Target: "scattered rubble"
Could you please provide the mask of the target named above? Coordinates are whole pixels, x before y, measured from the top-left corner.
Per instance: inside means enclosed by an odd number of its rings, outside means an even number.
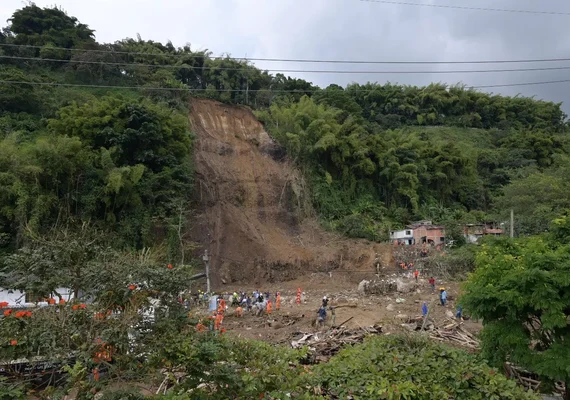
[[[300,338],[291,342],[291,348],[300,348],[307,345],[311,355],[311,362],[314,363],[326,362],[344,346],[356,344],[362,342],[367,335],[377,335],[382,333],[382,327],[378,325],[349,330],[341,327],[324,332],[314,333],[298,333],[297,336],[302,335]]]
[[[430,338],[440,341],[445,341],[475,350],[479,348],[480,345],[479,340],[466,330],[464,329],[460,323],[452,323],[441,328],[437,328],[433,329],[430,333]]]

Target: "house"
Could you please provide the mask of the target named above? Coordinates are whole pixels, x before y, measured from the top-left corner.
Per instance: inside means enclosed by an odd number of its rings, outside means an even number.
[[[435,225],[430,221],[419,221],[408,226],[409,229],[412,229],[415,244],[427,244],[436,246],[445,244],[445,228],[440,225]]]
[[[402,244],[406,245],[423,244],[428,244],[436,246],[445,243],[445,229],[443,226],[435,225],[430,221],[419,221],[407,226],[404,230],[392,231],[390,233],[390,239],[393,244]]]
[[[478,223],[476,224],[467,224],[463,226],[464,237],[468,243],[476,243],[481,237],[490,235],[493,236],[499,236],[504,233],[503,229],[497,228],[496,224],[488,223]]]
[[[413,230],[408,228],[407,228],[403,230],[391,231],[390,234],[390,239],[393,244],[399,244],[410,245],[415,244],[414,241]]]
[[[45,301],[38,302],[36,297],[29,293],[22,292],[17,290],[9,290],[0,288],[0,302],[7,302],[9,307],[15,308],[22,307],[46,306],[49,304]],[[74,298],[72,289],[60,288],[56,290],[66,302]]]

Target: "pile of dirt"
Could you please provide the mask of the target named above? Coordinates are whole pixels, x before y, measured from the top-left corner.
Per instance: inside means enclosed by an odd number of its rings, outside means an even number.
[[[297,280],[309,274],[328,274],[332,271],[345,282],[358,282],[367,277],[373,277],[375,272],[375,259],[379,257],[382,267],[390,268],[393,264],[390,246],[359,240],[349,240],[322,230],[311,215],[307,192],[301,175],[286,157],[282,149],[275,144],[251,111],[245,107],[225,105],[211,100],[195,99],[191,103],[190,121],[196,138],[194,150],[196,183],[194,192],[198,213],[192,220],[191,239],[201,245],[201,250],[208,249],[211,259],[212,283],[218,289],[222,284],[241,283],[259,284]]]

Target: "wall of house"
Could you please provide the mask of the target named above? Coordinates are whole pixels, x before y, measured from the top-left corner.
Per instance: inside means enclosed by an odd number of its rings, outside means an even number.
[[[8,302],[10,306],[28,307],[36,305],[34,303],[29,303],[25,302],[25,293],[20,291],[11,291],[4,289],[0,288],[0,302]],[[72,290],[65,288],[59,288],[55,290],[62,296],[64,300],[68,301],[74,298]],[[48,304],[45,302],[40,302],[37,304],[42,306]]]
[[[413,237],[413,230],[411,229],[405,229],[407,230],[392,231],[390,235],[391,239],[412,239]]]
[[[413,231],[416,244],[422,244],[422,238],[425,237],[427,241],[432,240],[436,245],[443,243],[441,240],[442,237],[445,237],[444,229],[440,228],[434,228],[428,229],[423,226],[418,226]]]
[[[414,244],[413,230],[411,229],[404,229],[406,230],[394,231],[390,232],[390,236],[392,243],[402,243],[406,245],[410,245]]]

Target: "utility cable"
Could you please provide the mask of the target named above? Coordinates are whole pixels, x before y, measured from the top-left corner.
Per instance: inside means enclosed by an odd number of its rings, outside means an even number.
[[[266,58],[215,56],[211,56],[204,54],[179,54],[135,52],[104,50],[55,47],[50,47],[30,45],[21,45],[6,43],[0,43],[0,47],[43,49],[68,51],[86,53],[100,53],[113,55],[152,56],[156,57],[193,58],[204,58],[213,60],[218,59],[229,59],[239,61],[256,61],[279,62],[308,63],[350,64],[437,64],[495,64],[518,63],[560,62],[570,61],[570,58],[552,58],[530,59],[515,59],[509,60],[499,59],[495,60],[435,61],[379,61],[360,60],[308,59],[284,58]]]
[[[172,91],[185,92],[202,92],[206,91],[221,92],[245,92],[247,89],[219,89],[199,88],[195,89],[189,88],[174,88],[135,86],[96,85],[77,84],[50,82],[33,82],[5,80],[0,80],[0,84],[17,84],[26,85],[49,86],[92,88],[119,89],[142,90]],[[497,88],[522,86],[541,85],[563,83],[568,83],[570,80],[561,80],[534,82],[511,83],[505,84],[481,85],[474,86],[468,85],[464,85],[465,89]],[[293,90],[277,89],[250,89],[249,92],[293,93],[313,93],[323,89],[311,90],[313,89],[297,89]],[[378,89],[351,89],[351,91],[362,92],[372,92]],[[449,87],[454,86],[445,85]]]
[[[368,70],[315,70],[293,69],[274,69],[256,68],[260,71],[287,73],[302,73],[337,74],[449,74],[494,73],[503,73],[541,71],[570,70],[570,66],[560,66],[556,67],[538,67],[506,69],[468,70],[450,70],[418,71],[390,71]],[[168,69],[182,69],[211,70],[216,71],[220,70],[229,71],[243,71],[244,68],[208,66],[174,65],[161,65],[151,64],[129,63],[103,62],[96,61],[68,60],[44,58],[11,56],[0,55],[0,59],[9,59],[42,62],[53,62],[83,64],[105,66],[142,67],[159,69],[163,68]]]
[[[512,9],[490,8],[485,7],[463,6],[443,4],[439,4],[419,3],[398,1],[384,0],[359,0],[362,2],[378,3],[396,5],[415,6],[437,8],[454,9],[474,11],[506,12],[512,13],[527,14],[557,15],[564,16],[570,16],[570,12],[549,11]]]

